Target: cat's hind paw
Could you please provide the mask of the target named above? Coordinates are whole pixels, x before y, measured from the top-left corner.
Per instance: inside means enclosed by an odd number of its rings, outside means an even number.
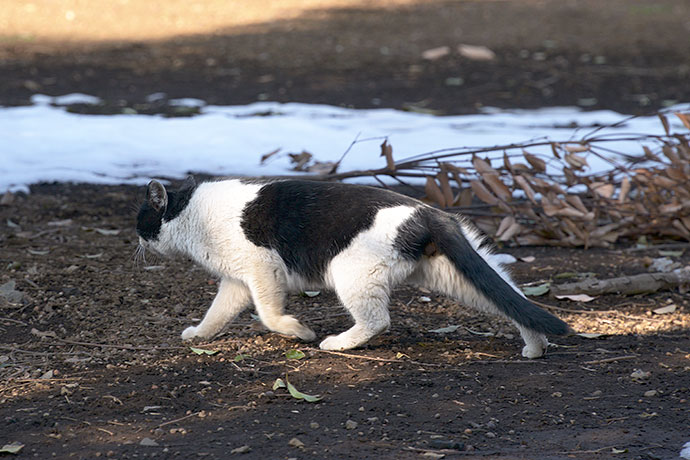
[[[182,333],[181,336],[182,340],[190,340],[196,337],[197,337],[197,329],[199,329],[195,326],[189,326],[191,327],[187,327]]]
[[[319,348],[324,350],[339,351],[355,348],[365,343],[368,340],[355,338],[346,332],[341,334],[329,336],[320,343]]]
[[[322,341],[319,345],[319,348],[324,350],[337,351],[346,349],[352,347],[347,347],[339,337],[340,336],[329,336]]]
[[[533,344],[524,346],[522,352],[522,356],[526,358],[533,359],[543,357],[546,351],[547,344]]]

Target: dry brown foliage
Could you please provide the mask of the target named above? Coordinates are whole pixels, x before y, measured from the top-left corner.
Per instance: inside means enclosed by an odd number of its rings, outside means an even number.
[[[664,135],[614,135],[602,133],[603,128],[599,128],[578,140],[565,142],[545,141],[480,149],[448,149],[420,155],[408,161],[394,162],[392,146],[384,141],[380,154],[386,158],[387,167],[377,170],[359,171],[327,175],[331,178],[390,176],[404,184],[408,177],[425,178],[424,200],[445,209],[460,211],[470,216],[481,229],[498,240],[523,245],[594,246],[605,247],[622,239],[635,239],[645,236],[690,240],[690,133],[672,133],[666,114],[658,113],[665,130]],[[588,161],[593,155],[607,162],[612,166],[604,173],[587,173]],[[638,153],[616,151],[608,147],[616,142],[627,142],[640,147]],[[488,157],[503,152],[503,161],[500,167],[493,166]],[[690,114],[673,113],[690,131]],[[529,152],[549,145],[551,154]]]

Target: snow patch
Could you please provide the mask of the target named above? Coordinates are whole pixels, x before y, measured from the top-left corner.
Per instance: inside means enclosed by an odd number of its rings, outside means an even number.
[[[262,102],[243,106],[203,106],[198,116],[181,118],[133,114],[119,115],[90,115],[69,113],[55,104],[98,103],[99,99],[88,95],[72,94],[59,97],[36,95],[32,98],[33,106],[0,108],[0,193],[6,190],[28,190],[28,185],[41,181],[67,181],[111,184],[120,183],[144,184],[152,177],[182,177],[191,171],[216,175],[278,175],[293,174],[287,153],[309,152],[319,161],[337,161],[356,138],[364,140],[353,145],[341,164],[339,171],[386,167],[378,146],[385,137],[392,146],[395,160],[399,161],[435,150],[466,147],[486,147],[546,139],[561,141],[579,138],[599,125],[622,122],[621,127],[608,129],[606,133],[638,133],[663,134],[663,129],[657,117],[632,118],[609,111],[583,112],[576,108],[557,108],[537,110],[487,110],[481,114],[443,117],[385,109],[356,110],[324,105]],[[607,147],[636,154],[641,153],[641,146],[635,143],[610,142]],[[605,170],[609,164],[589,156],[591,170]],[[264,165],[260,163],[261,156],[280,148]],[[181,99],[175,103],[204,104],[201,100]],[[673,130],[683,130],[682,124],[670,117]],[[502,151],[493,153],[498,167]],[[550,147],[545,147],[540,152],[550,154]],[[540,153],[536,147],[529,152]]]

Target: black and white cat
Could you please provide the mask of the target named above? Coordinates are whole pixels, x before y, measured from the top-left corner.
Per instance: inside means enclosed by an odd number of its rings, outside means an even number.
[[[544,334],[566,334],[570,330],[567,324],[528,301],[515,286],[472,226],[460,217],[443,212],[414,199],[383,189],[366,186],[294,180],[255,182],[233,179],[196,184],[190,177],[179,191],[168,191],[155,179],[148,184],[147,197],[138,214],[137,231],[142,247],[164,255],[182,254],[221,278],[218,293],[200,324],[186,328],[182,333],[182,339],[211,338],[252,302],[264,325],[270,330],[309,341],[315,340],[315,332],[283,311],[287,292],[324,288],[333,289],[354,320],[354,326],[342,333],[324,338],[319,347],[328,350],[342,350],[360,346],[390,326],[388,306],[391,289],[402,283],[417,285],[447,295],[466,305],[507,317],[515,323],[525,343],[522,355],[529,358],[542,357],[548,344]]]

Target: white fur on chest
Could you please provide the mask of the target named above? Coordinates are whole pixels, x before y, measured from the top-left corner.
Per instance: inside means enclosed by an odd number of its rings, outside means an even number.
[[[163,226],[161,240],[166,241],[210,271],[220,276],[228,276],[242,278],[243,266],[249,261],[257,257],[257,247],[247,240],[241,227],[242,213],[247,204],[255,199],[261,186],[260,184],[247,184],[237,180],[226,180],[226,181],[202,183],[198,187],[184,211],[177,218]]]

